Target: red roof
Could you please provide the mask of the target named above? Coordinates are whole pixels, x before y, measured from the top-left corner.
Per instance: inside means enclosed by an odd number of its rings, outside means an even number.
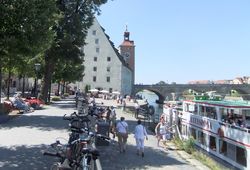
[[[123,43],[119,46],[134,46],[134,41],[123,41]]]

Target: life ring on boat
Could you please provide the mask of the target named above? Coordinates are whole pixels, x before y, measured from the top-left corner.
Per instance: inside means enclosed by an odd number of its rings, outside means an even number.
[[[220,138],[223,138],[224,136],[224,132],[221,127],[219,129],[218,127],[217,133]]]

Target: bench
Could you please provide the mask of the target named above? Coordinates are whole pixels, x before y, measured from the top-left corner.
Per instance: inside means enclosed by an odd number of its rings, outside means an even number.
[[[8,110],[10,111],[8,112],[11,112],[15,110],[17,110],[19,114],[25,113],[24,112],[24,110],[22,109],[17,108],[16,105],[12,104],[14,103],[9,100],[5,100],[4,103],[4,107]]]

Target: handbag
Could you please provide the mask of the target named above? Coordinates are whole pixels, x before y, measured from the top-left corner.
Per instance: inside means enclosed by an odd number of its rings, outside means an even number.
[[[123,133],[124,137],[128,138],[128,133],[127,131],[124,135]],[[126,128],[122,123],[122,122],[119,123],[122,125],[126,130]]]

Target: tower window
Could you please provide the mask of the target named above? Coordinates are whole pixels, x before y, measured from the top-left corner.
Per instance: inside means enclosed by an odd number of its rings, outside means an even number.
[[[93,82],[96,82],[96,76],[93,76]]]
[[[110,72],[111,68],[109,67],[107,67],[107,72]]]
[[[107,57],[107,61],[111,61],[111,57]]]
[[[97,71],[97,67],[93,67],[93,71]]]
[[[94,57],[94,61],[97,61],[97,57]]]
[[[96,35],[96,30],[93,30],[92,33],[92,35]]]
[[[98,48],[96,48],[96,52],[99,53],[100,51],[100,49]]]

